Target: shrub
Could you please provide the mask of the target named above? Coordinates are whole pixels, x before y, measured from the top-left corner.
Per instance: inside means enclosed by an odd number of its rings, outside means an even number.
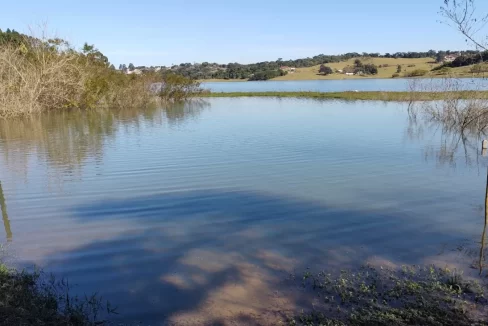
[[[66,42],[60,39],[36,38],[23,35],[14,37],[14,42],[4,36],[0,30],[0,90],[0,117],[27,115],[52,110],[75,108],[83,109],[125,107],[139,107],[148,105],[156,98],[150,90],[152,83],[164,80],[162,75],[155,73],[147,73],[140,75],[126,75],[120,71],[116,71],[105,56],[92,45],[85,44],[81,51],[76,51]],[[166,99],[170,96],[175,96],[175,100],[189,96],[191,92],[198,92],[198,85],[194,84],[186,79],[171,81],[171,89],[163,95]],[[178,81],[183,84],[177,86]]]
[[[426,75],[429,72],[426,70],[421,69],[417,69],[410,72],[406,72],[405,74],[405,77],[418,77]]]
[[[254,81],[267,80],[277,77],[285,75],[287,73],[281,70],[265,70],[263,71],[259,71],[255,73],[254,74],[254,75],[249,78],[250,81]]]
[[[191,79],[171,73],[164,76],[158,94],[161,99],[167,101],[178,101],[187,99],[201,93],[200,83]]]
[[[392,78],[396,78],[400,76],[399,73],[394,73],[392,76]]]
[[[445,66],[443,66],[439,69],[432,69],[432,71],[435,71],[437,75],[449,74],[451,72],[452,68]]]
[[[483,64],[477,64],[473,66],[472,66],[470,70],[471,73],[481,73],[488,72],[488,66]]]
[[[332,74],[333,72],[332,68],[328,67],[330,66],[321,65],[319,71],[319,73],[326,75]]]
[[[372,64],[367,64],[362,67],[362,68],[366,74],[374,75],[378,73],[378,69],[376,65]]]

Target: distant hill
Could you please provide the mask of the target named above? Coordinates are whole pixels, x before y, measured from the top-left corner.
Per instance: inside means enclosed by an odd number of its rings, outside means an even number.
[[[344,63],[357,58],[364,60],[371,60],[379,65],[384,60],[386,64],[394,65],[394,60],[415,60],[422,59],[422,62],[429,62],[429,67],[441,62],[447,56],[454,54],[464,54],[469,55],[476,54],[476,51],[438,51],[430,50],[426,52],[403,52],[379,54],[380,53],[348,53],[340,55],[327,55],[321,54],[313,57],[290,60],[284,60],[280,59],[273,61],[268,61],[249,64],[232,63],[222,64],[205,62],[201,63],[184,63],[170,67],[162,67],[161,71],[171,72],[194,79],[204,80],[209,79],[240,80],[293,79],[291,72],[294,70],[297,72],[305,71],[305,68],[311,68],[318,71],[317,67],[323,64],[328,65],[340,65],[342,70]],[[390,78],[394,74],[387,68]],[[421,69],[426,68],[424,64]],[[381,71],[385,74],[385,69]],[[314,77],[309,75],[307,78]],[[311,79],[319,79],[315,77]],[[407,61],[404,62],[408,65]]]

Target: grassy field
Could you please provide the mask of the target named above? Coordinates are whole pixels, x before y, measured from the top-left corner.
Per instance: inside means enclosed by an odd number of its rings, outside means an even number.
[[[425,70],[429,72],[424,77],[426,78],[451,76],[456,77],[483,77],[485,76],[474,75],[471,71],[472,66],[461,67],[448,69],[447,71],[430,71],[434,68],[440,66],[433,58],[404,59],[384,58],[358,58],[365,64],[374,64],[378,66],[378,74],[369,76],[348,76],[344,74],[336,73],[326,76],[318,74],[320,65],[304,68],[297,68],[295,72],[271,80],[291,80],[295,81],[304,80],[343,80],[347,79],[384,78],[392,78],[393,74],[397,73],[397,68],[400,64],[403,70],[399,74],[399,78],[403,77],[407,74],[415,70]],[[353,66],[355,58],[349,60],[325,65],[331,67],[333,71],[343,69],[347,66]],[[211,79],[207,80],[200,80],[203,82],[244,81],[246,80],[234,80]]]
[[[274,80],[314,80],[347,79],[376,78],[391,78],[393,74],[397,72],[397,66],[402,64],[402,76],[404,72],[408,72],[419,69],[430,70],[438,65],[433,58],[405,59],[383,58],[358,58],[365,64],[374,64],[378,66],[378,70],[378,74],[373,76],[347,76],[343,74],[336,73],[326,76],[318,74],[320,65],[316,66],[304,68],[297,68],[295,73],[290,73],[285,76],[275,78]],[[347,66],[354,66],[354,59],[349,59],[351,60],[340,62],[332,63],[325,65],[330,67],[334,70],[344,69]],[[380,65],[389,65],[386,67],[379,68]]]
[[[451,99],[488,99],[488,91],[467,91],[445,92],[383,92],[379,91],[365,92],[353,92],[349,91],[347,92],[245,92],[209,93],[200,94],[203,97],[276,97],[283,98],[287,97],[298,98],[329,99],[354,100],[366,100],[389,101],[421,101],[440,100],[448,98]]]

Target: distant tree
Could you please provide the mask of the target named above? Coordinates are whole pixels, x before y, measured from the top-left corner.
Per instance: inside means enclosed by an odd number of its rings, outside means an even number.
[[[357,68],[361,68],[363,65],[360,59],[355,59],[354,64],[355,67]]]
[[[108,58],[104,55],[93,45],[89,45],[89,44],[85,42],[82,49],[82,53],[86,55],[90,60],[96,61],[100,63],[102,63],[108,66],[109,64]]]
[[[115,70],[115,66],[112,64],[111,63],[109,67],[111,70]]]
[[[397,67],[397,73],[401,73],[402,69],[402,66],[399,64]]]
[[[129,63],[128,70],[130,71],[134,71],[135,69],[135,67],[133,63]]]
[[[362,67],[364,73],[367,74],[372,75],[376,75],[378,73],[378,69],[376,65],[372,64],[367,64]]]
[[[439,63],[443,62],[444,58],[444,53],[440,52],[438,52],[436,56],[436,62]]]
[[[326,66],[322,64],[320,67],[319,72],[320,73],[326,75],[332,74],[333,72],[333,70],[328,66]]]

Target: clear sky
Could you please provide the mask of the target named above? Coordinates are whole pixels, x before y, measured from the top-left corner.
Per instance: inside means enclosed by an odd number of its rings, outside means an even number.
[[[31,27],[47,21],[49,30],[79,46],[86,41],[97,46],[117,67],[120,63],[140,65],[168,65],[186,62],[201,62],[205,61],[222,63],[235,62],[245,63],[270,60],[299,58],[321,54],[336,54],[348,52],[376,52],[419,51],[467,48],[463,38],[447,26],[440,24],[438,12],[443,0],[247,0],[140,0],[136,1],[94,0],[73,1],[65,0],[19,0],[2,2],[0,14],[0,29],[12,28],[25,33]],[[478,0],[478,9],[488,11],[488,0]]]

